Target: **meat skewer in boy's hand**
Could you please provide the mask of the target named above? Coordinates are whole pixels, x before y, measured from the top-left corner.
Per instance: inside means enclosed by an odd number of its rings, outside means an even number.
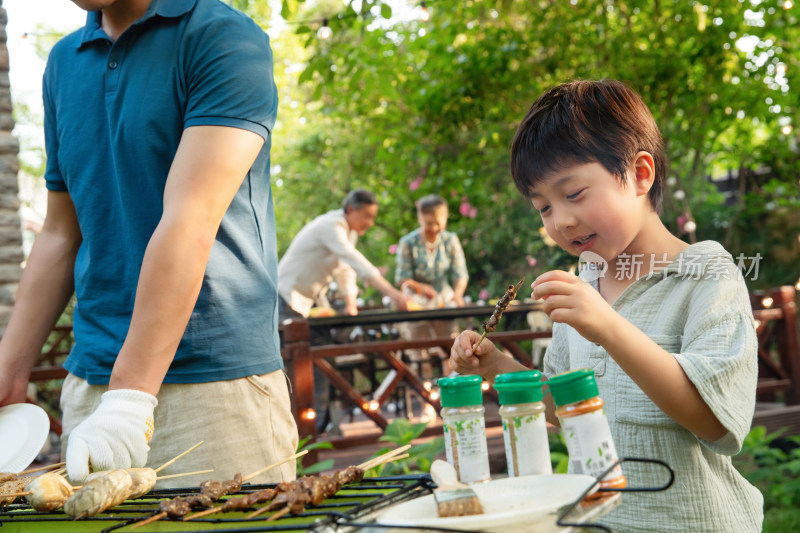
[[[495,376],[502,373],[526,370],[530,370],[500,350],[489,339],[477,344],[481,337],[476,331],[466,330],[457,336],[451,349],[450,363],[454,371],[466,375],[481,375],[485,380],[494,381]]]
[[[516,286],[510,284],[507,290],[495,305],[495,308],[490,318],[482,324],[483,333],[474,347],[473,350],[477,349],[485,338],[488,332],[493,332],[495,331],[500,319],[510,304],[515,298],[518,291],[524,281],[524,277]]]

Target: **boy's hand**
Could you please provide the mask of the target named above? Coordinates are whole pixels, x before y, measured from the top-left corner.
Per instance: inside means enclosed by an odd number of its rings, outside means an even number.
[[[536,299],[544,299],[543,311],[555,322],[565,323],[571,326],[589,341],[599,344],[603,344],[604,335],[610,330],[609,323],[614,318],[619,316],[595,289],[589,284],[574,275],[564,271],[554,270],[541,275],[531,285],[533,290],[532,297]]]
[[[495,352],[502,354],[498,351],[493,343],[485,338],[478,347],[477,353],[473,352],[473,347],[477,343],[481,336],[477,331],[467,330],[457,336],[451,349],[450,362],[452,369],[460,374],[476,374],[488,379]]]

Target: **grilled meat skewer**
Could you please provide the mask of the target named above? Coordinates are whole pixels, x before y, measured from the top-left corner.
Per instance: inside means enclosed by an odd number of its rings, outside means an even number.
[[[497,303],[495,304],[495,308],[490,318],[482,324],[483,334],[473,348],[473,354],[489,332],[494,332],[502,315],[507,309],[510,304],[516,297],[516,294],[524,281],[524,277],[516,286],[510,284],[507,290]]]

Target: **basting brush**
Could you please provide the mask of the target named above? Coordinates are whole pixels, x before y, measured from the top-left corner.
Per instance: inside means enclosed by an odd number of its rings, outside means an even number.
[[[438,515],[442,517],[465,516],[479,514],[484,512],[478,496],[472,488],[458,481],[456,471],[450,463],[440,460],[435,460],[431,466],[430,474],[438,488],[434,490],[434,498],[437,504]]]

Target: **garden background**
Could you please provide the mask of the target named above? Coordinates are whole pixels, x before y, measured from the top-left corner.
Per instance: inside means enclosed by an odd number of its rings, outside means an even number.
[[[663,219],[668,227],[688,241],[717,239],[735,256],[760,257],[758,277],[747,276],[749,290],[800,284],[800,121],[800,8],[791,1],[723,0],[705,3],[687,0],[629,1],[430,0],[423,4],[402,0],[319,0],[230,0],[230,4],[248,13],[270,34],[280,98],[278,121],[273,132],[272,173],[280,253],[284,251],[300,228],[317,215],[337,207],[348,190],[364,187],[379,194],[381,208],[377,225],[360,242],[359,248],[393,280],[393,249],[400,236],[417,227],[413,201],[428,193],[440,193],[450,203],[449,229],[461,235],[470,272],[469,295],[475,300],[502,293],[510,279],[531,278],[553,267],[568,267],[574,260],[549,244],[535,210],[517,193],[509,173],[508,151],[516,126],[538,94],[552,85],[574,79],[617,78],[643,95],[662,131],[669,160]],[[765,531],[789,531],[800,526],[800,453],[797,448],[776,449],[775,438],[755,429],[738,464],[765,492],[768,510]],[[43,149],[34,137],[21,136],[22,187],[33,192],[23,202],[32,203],[43,185]],[[41,125],[41,103],[15,99],[15,118],[21,126]],[[43,58],[60,34],[42,26],[29,35]]]

